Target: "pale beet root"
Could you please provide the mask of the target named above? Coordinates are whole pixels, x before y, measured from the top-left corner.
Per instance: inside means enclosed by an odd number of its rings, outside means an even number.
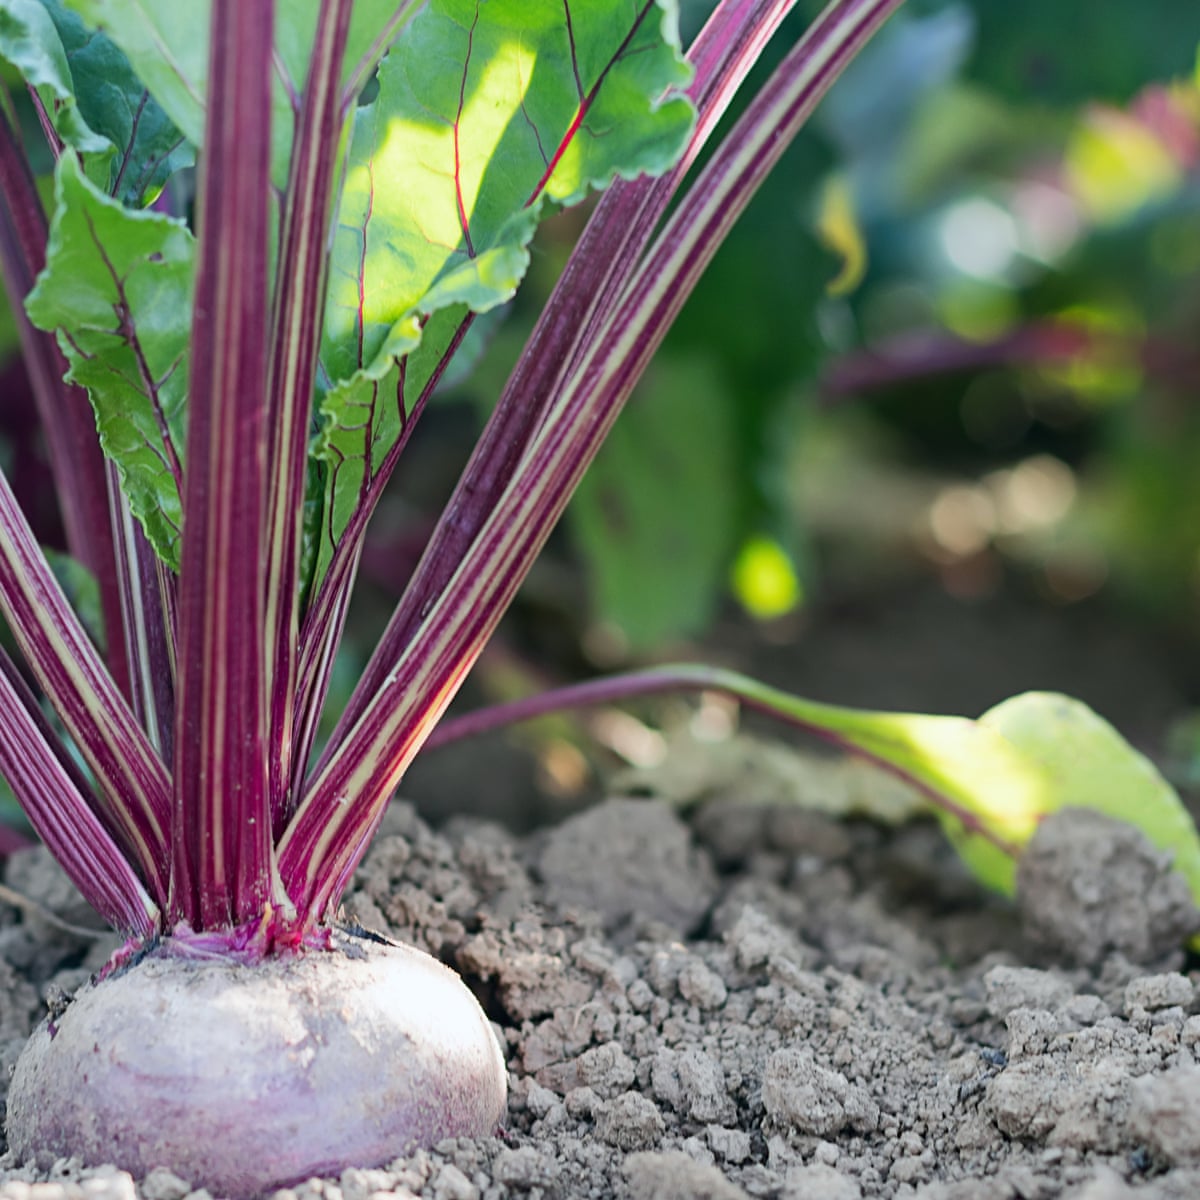
[[[82,990],[61,1016],[38,1027],[17,1063],[8,1098],[9,1147],[22,1159],[42,1162],[73,1155],[90,1164],[114,1163],[139,1177],[161,1165],[218,1195],[241,1198],[350,1166],[375,1166],[447,1137],[489,1135],[505,1111],[506,1068],[493,1031],[475,999],[457,975],[419,950],[355,940],[339,949],[271,959],[255,965],[154,954],[130,969]]]

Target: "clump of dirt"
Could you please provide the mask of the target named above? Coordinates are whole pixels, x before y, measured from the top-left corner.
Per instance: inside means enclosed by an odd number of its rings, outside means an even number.
[[[1047,966],[1045,927],[1027,896],[1022,909],[980,893],[929,824],[888,827],[773,804],[746,810],[718,796],[688,818],[660,801],[614,798],[549,830],[521,839],[485,822],[457,820],[435,833],[406,804],[395,803],[347,901],[347,918],[432,950],[459,968],[484,998],[508,1053],[511,1101],[507,1127],[494,1139],[450,1141],[379,1168],[352,1170],[277,1193],[281,1200],[498,1200],[502,1197],[763,1200],[1009,1200],[1176,1200],[1200,1194],[1200,997],[1177,938],[1112,939],[1102,927],[1072,926],[1103,952],[1078,954],[1069,965]],[[99,965],[106,948],[43,927],[35,940],[27,913],[0,909],[0,1053],[10,1062],[47,996]],[[0,1159],[1,1200],[208,1200],[165,1164],[145,1178],[63,1162],[48,1177]],[[1122,928],[1156,926],[1174,886],[1167,862],[1135,844],[1118,859],[1093,856],[1082,865],[1107,876],[1138,866],[1137,887],[1120,890]],[[1064,844],[1091,837],[1095,826],[1070,814],[1062,819]]]
[[[1170,870],[1171,854],[1156,849],[1137,828],[1097,812],[1076,809],[1055,813],[1044,821],[1020,858],[1017,875],[1017,895],[1026,934],[1049,960],[1096,967],[1113,952],[1141,964],[1163,959],[1200,929],[1200,917],[1184,876]]]

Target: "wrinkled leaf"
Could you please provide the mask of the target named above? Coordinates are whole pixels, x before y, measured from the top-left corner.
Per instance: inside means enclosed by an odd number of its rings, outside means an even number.
[[[645,648],[703,629],[710,619],[733,548],[737,501],[732,405],[710,363],[702,359],[659,359],[616,425],[568,508],[568,521],[587,563],[598,616],[617,624],[635,648]]]
[[[107,184],[115,151],[112,143],[89,125],[76,101],[75,86],[63,41],[48,8],[38,0],[4,0],[0,5],[0,55],[18,69],[29,84],[37,90],[59,136],[84,157],[89,177],[102,186]]]
[[[687,81],[669,13],[647,0],[633,8],[620,0],[578,0],[565,8],[556,1],[496,0],[481,8],[471,0],[441,0],[422,12],[380,68],[378,98],[358,114],[335,244],[322,362],[332,381],[342,381],[361,369],[379,379],[393,358],[416,345],[419,315],[458,302],[483,312],[510,297],[528,262],[526,246],[538,218],[534,201],[543,195],[567,205],[617,174],[664,168],[679,152],[691,125],[691,109],[682,98],[658,104],[664,90]]]
[[[54,332],[71,366],[68,379],[87,388],[95,409],[102,446],[117,467],[130,505],[160,556],[177,570],[181,516],[177,469],[183,456],[184,416],[194,257],[194,239],[182,223],[154,213],[131,210],[108,198],[82,176],[73,154],[64,154],[57,169],[56,204],[47,251],[47,267],[26,302],[30,318],[36,326]]]
[[[323,404],[329,465],[328,536],[335,540],[399,430],[393,361],[418,345],[424,316],[458,304],[483,313],[510,298],[528,264],[528,247],[544,198],[567,205],[617,176],[664,169],[679,154],[692,125],[691,108],[683,98],[663,99],[665,92],[686,82],[689,70],[680,55],[671,0],[577,0],[565,6],[557,0],[492,0],[481,7],[472,0],[437,0],[419,15],[379,69],[379,96],[357,114],[335,240],[321,362],[329,390]],[[447,331],[446,319],[437,315],[425,334]]]

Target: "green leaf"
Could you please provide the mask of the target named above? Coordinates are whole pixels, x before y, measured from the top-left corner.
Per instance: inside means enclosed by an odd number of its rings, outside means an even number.
[[[106,35],[87,29],[79,16],[58,0],[0,0],[0,55],[10,61],[37,90],[60,138],[81,155],[87,177],[96,185],[130,205],[139,205],[160,188],[168,175],[193,161],[194,155],[181,134],[134,73],[127,58]]]
[[[207,76],[210,0],[190,0],[186,5],[167,0],[65,0],[89,27],[105,33],[122,50],[147,88],[191,144],[198,146],[202,143],[204,126],[204,82]]]
[[[863,711],[816,703],[771,691],[770,707],[856,754],[867,757],[919,788],[930,800],[930,809],[972,872],[987,886],[1010,895],[1014,888],[1016,855],[1036,830],[1039,818],[1055,808],[1052,778],[1031,755],[1025,753],[995,729],[969,718]]]
[[[75,88],[65,46],[49,10],[40,0],[1,0],[0,5],[0,55],[20,71],[29,85],[37,90],[57,132],[64,142],[84,156],[89,176],[103,186],[108,180],[115,150],[112,142],[90,127],[76,101]]]
[[[106,33],[123,51],[154,98],[191,144],[199,146],[203,141],[211,0],[64,0],[90,26]],[[275,73],[272,92],[272,180],[280,189],[286,184],[296,113],[292,98],[302,92],[314,38],[320,0],[289,0],[276,6],[275,38],[281,69]],[[358,0],[352,19],[345,58],[348,72],[363,57],[380,31],[401,6],[400,0]]]
[[[394,361],[418,346],[425,316],[458,305],[482,313],[510,299],[529,262],[528,246],[545,200],[568,205],[620,175],[662,171],[680,154],[692,127],[692,110],[685,98],[663,94],[686,83],[690,72],[679,51],[673,0],[575,0],[566,6],[558,0],[434,0],[413,22],[378,70],[378,97],[357,114],[334,244],[321,364],[329,389],[323,407],[330,491],[327,495],[328,536],[336,539],[399,431]],[[453,332],[440,315],[425,331]]]
[[[306,560],[316,565],[302,577],[311,581],[308,590],[325,575],[334,546],[339,542],[355,510],[366,501],[367,491],[402,431],[404,422],[432,375],[467,311],[464,305],[455,305],[434,315],[427,321],[417,350],[395,363],[379,381],[359,372],[324,395],[322,409],[326,417],[319,445],[325,496],[319,510],[322,522],[315,549],[309,548],[314,506],[310,492],[306,507]]]
[[[108,139],[116,149],[106,181],[89,173],[89,177],[125,204],[137,206],[154,197],[170,174],[193,163],[195,150],[142,83],[117,45],[102,33],[87,29],[80,17],[57,0],[44,0],[66,51],[79,108],[91,128]]]
[[[419,15],[379,69],[379,97],[357,115],[334,249],[322,362],[336,383],[362,370],[377,379],[419,339],[419,316],[456,302],[482,312],[510,298],[528,263],[527,248],[542,197],[567,205],[620,174],[662,170],[679,154],[691,126],[691,108],[681,97],[660,103],[664,91],[688,78],[674,35],[673,10],[645,0],[635,8],[622,0],[582,0],[565,7],[557,0],[494,0],[481,7],[472,0],[437,0]]]
[[[1009,699],[973,721],[966,718],[869,712],[813,703],[751,682],[738,682],[738,694],[884,766],[925,792],[931,808],[968,867],[987,886],[1010,895],[1014,889],[1016,860],[1044,817],[1068,807],[1091,808],[1136,826],[1158,847],[1171,853],[1200,903],[1200,836],[1172,786],[1110,725],[1080,701],[1059,694],[1031,692]]]
[[[31,319],[39,328],[55,332],[71,367],[67,378],[86,387],[95,409],[102,447],[118,468],[125,494],[160,557],[177,570],[181,515],[179,481],[185,425],[184,417],[195,242],[183,223],[157,214],[128,209],[103,194],[82,175],[74,155],[64,153],[58,165],[55,190],[56,204],[47,251],[47,267],[25,303]]]
[[[646,648],[704,628],[711,617],[734,546],[737,497],[733,436],[733,406],[710,362],[703,358],[669,359],[658,358],[649,371],[636,399],[624,411],[568,508],[568,520],[588,564],[598,615],[618,625],[635,648]]]

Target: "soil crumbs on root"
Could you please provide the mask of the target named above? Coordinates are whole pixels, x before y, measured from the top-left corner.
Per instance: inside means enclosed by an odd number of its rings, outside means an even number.
[[[482,1200],[514,1196],[648,1200],[855,1200],[872,1197],[924,1200],[1182,1200],[1200,1193],[1200,997],[1178,949],[1182,916],[1164,864],[1134,834],[1107,850],[1106,874],[1121,877],[1125,855],[1138,873],[1139,893],[1116,889],[1125,927],[1164,930],[1093,957],[1106,923],[1103,880],[1082,880],[1072,928],[1087,944],[1077,966],[1050,961],[1034,893],[1017,907],[984,897],[929,825],[888,829],[795,809],[710,804],[689,824],[661,801],[616,799],[525,839],[480,822],[455,821],[435,834],[404,803],[395,804],[346,904],[347,918],[429,950],[458,967],[479,991],[505,1042],[512,1088],[507,1128],[492,1140],[447,1142],[379,1168],[352,1170],[277,1193],[288,1200]],[[0,912],[0,1058],[9,1066],[46,1001],[99,967],[113,942],[85,943],[23,911]],[[167,1164],[140,1181],[115,1168],[83,1169],[69,1161],[42,1175],[0,1159],[0,1200],[202,1200]],[[52,911],[72,902],[42,853],[26,852],[7,868]]]

